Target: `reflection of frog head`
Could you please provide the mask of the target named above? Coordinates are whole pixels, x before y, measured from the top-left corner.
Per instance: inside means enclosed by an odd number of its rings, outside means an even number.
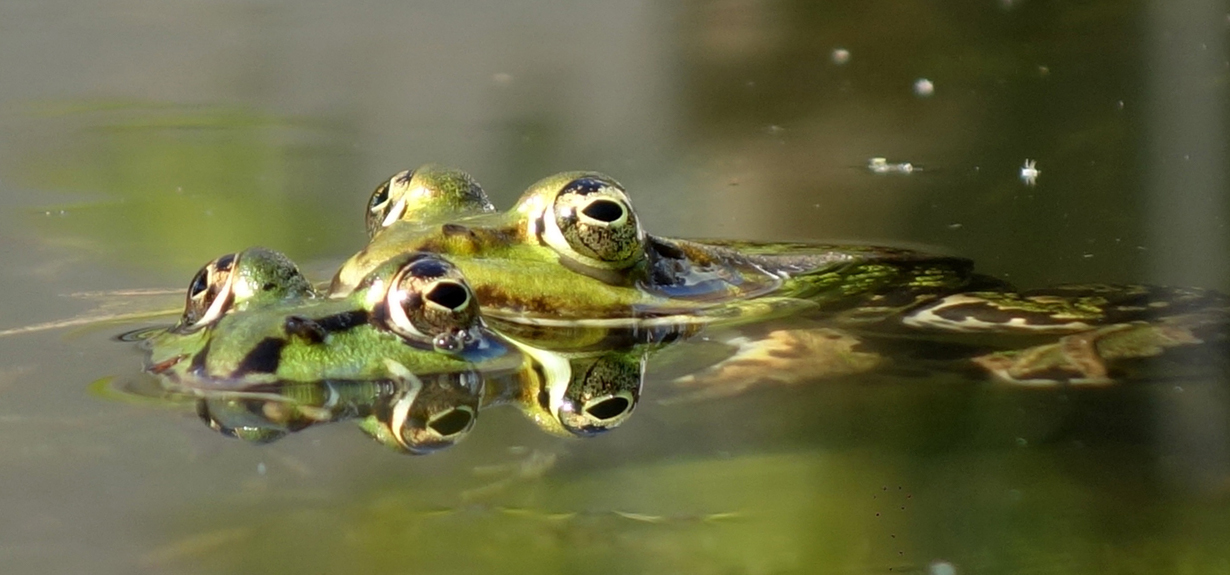
[[[395,392],[372,407],[371,414],[360,421],[360,428],[384,445],[413,454],[427,454],[455,444],[469,434],[475,424],[483,391],[484,379],[477,373],[446,374],[420,377],[404,367],[390,362]]]
[[[532,365],[521,373],[515,400],[528,417],[544,430],[555,435],[587,437],[611,430],[626,422],[639,402],[644,374],[646,349],[639,348],[568,354],[520,346]]]
[[[208,426],[224,435],[255,443],[268,443],[315,425],[353,419],[357,420],[360,428],[380,442],[397,450],[413,454],[429,453],[456,444],[472,430],[476,419],[484,383],[482,376],[475,371],[418,376],[398,363],[389,361],[389,379],[370,381],[281,382],[274,384],[259,384],[236,390],[197,390],[197,414]]]

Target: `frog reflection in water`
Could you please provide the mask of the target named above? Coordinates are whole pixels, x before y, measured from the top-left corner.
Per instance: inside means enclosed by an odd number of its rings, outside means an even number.
[[[178,324],[144,340],[151,356],[148,370],[182,393],[197,397],[197,412],[206,423],[223,434],[255,442],[268,442],[315,424],[350,419],[383,444],[411,453],[426,453],[454,444],[472,429],[480,408],[509,403],[519,406],[545,430],[560,434],[587,435],[618,425],[631,411],[639,397],[643,363],[637,350],[611,350],[565,355],[523,347],[524,355],[485,327],[468,285],[453,266],[429,253],[401,253],[373,271],[350,298],[321,299],[292,263],[282,255],[259,247],[216,259],[203,267],[190,284],[184,312]]]
[[[700,394],[722,395],[747,386],[749,373],[800,374],[808,378],[867,370],[899,358],[877,353],[877,342],[888,341],[898,351],[902,340],[940,336],[969,351],[958,365],[976,365],[1004,381],[1023,384],[1109,383],[1116,369],[1133,359],[1158,355],[1166,348],[1225,338],[1227,296],[1203,290],[1139,286],[1085,285],[1019,292],[1003,282],[973,272],[970,260],[884,247],[669,239],[645,233],[622,186],[605,175],[589,172],[562,173],[534,183],[509,212],[495,214],[481,187],[461,171],[430,165],[396,175],[373,192],[366,216],[371,242],[338,270],[328,296],[348,297],[366,274],[399,253],[421,250],[436,253],[457,264],[473,286],[484,314],[498,332],[540,346],[582,337],[653,344],[691,335],[703,325],[746,324],[802,311],[817,324],[814,328],[776,330],[737,340],[737,354],[676,383],[705,389]]]

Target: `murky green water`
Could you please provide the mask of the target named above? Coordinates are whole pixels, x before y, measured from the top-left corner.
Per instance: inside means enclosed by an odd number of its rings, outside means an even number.
[[[670,235],[924,244],[975,258],[984,270],[1024,286],[1090,281],[1133,281],[1230,289],[1227,7],[1212,0],[1056,3],[1026,0],[812,3],[728,1],[709,3],[350,4],[258,2],[6,2],[0,14],[0,330],[93,314],[177,306],[177,297],[91,295],[85,292],[182,287],[205,259],[254,244],[284,250],[320,279],[364,242],[359,206],[376,183],[399,170],[433,160],[467,168],[504,208],[531,182],[554,171],[596,168],[626,184],[648,229]],[[107,338],[124,328],[112,325],[30,332],[0,337],[0,562],[9,573],[600,572],[779,573],[1230,573],[1230,388],[1218,378],[1095,390],[1024,390],[968,381],[845,379],[695,403],[663,404],[651,370],[644,404],[620,430],[586,442],[547,437],[512,410],[492,410],[464,444],[431,457],[399,457],[346,425],[320,426],[267,446],[246,445],[211,432],[187,406],[114,400],[94,381],[138,377],[139,353]],[[913,173],[875,174],[866,166],[872,156],[917,166]],[[1026,158],[1042,171],[1034,187],[1018,178]],[[924,78],[934,93],[915,93]]]

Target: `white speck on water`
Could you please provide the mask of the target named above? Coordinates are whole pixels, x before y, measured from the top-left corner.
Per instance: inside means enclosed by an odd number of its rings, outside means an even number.
[[[1174,391],[1178,393],[1180,393],[1184,392],[1184,388],[1181,386],[1176,385],[1174,388]]]
[[[1118,110],[1123,110],[1125,106],[1125,102],[1122,100],[1120,100],[1116,102],[1116,106]]]
[[[1090,253],[1082,253],[1082,258],[1086,259],[1090,259],[1094,257],[1094,254]]]
[[[267,470],[266,464],[264,462],[260,462],[257,466],[257,473],[262,476],[266,474]]]
[[[1037,178],[1041,175],[1041,171],[1037,168],[1037,164],[1035,160],[1026,158],[1020,170],[1020,179],[1028,186],[1032,186],[1036,185]]]
[[[843,48],[835,48],[831,54],[831,59],[834,64],[839,65],[843,65],[847,63],[851,56],[850,52]]]
[[[947,226],[948,229],[953,230],[959,229],[963,227],[963,224],[959,223],[952,223]]]
[[[913,90],[916,95],[920,97],[929,97],[933,95],[935,89],[933,83],[929,80],[925,78],[920,78],[913,83]]]
[[[778,125],[769,125],[766,129],[767,132],[772,135],[778,135],[784,132],[786,129]]]
[[[1028,442],[1025,438],[1019,437],[1018,436],[1015,440],[1016,445],[1019,447],[1026,447],[1028,446]]]
[[[500,72],[493,74],[492,79],[493,84],[499,87],[505,87],[511,84],[513,80],[513,75],[504,72]]]
[[[938,560],[931,563],[928,567],[928,575],[957,575],[957,571],[954,565],[946,561]]]
[[[1042,65],[1038,65],[1038,72],[1040,76],[1045,76],[1049,75],[1050,71],[1048,66]]]
[[[891,163],[884,157],[875,157],[869,159],[867,166],[870,171],[879,174],[896,173],[909,174],[919,169],[909,162]]]

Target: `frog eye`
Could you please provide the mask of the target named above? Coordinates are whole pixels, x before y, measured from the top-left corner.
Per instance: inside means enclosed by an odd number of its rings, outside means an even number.
[[[476,421],[476,411],[471,407],[466,405],[450,406],[433,413],[416,413],[403,420],[401,425],[393,427],[398,433],[400,443],[414,453],[424,453],[452,445],[459,441],[471,431]]]
[[[466,172],[453,168],[432,164],[426,164],[416,169],[399,172],[377,188],[370,198],[366,215],[366,226],[370,237],[399,220],[421,221],[446,214],[455,216],[494,212],[494,208],[482,187]]]
[[[241,309],[256,302],[269,302],[295,298],[315,297],[314,289],[291,260],[281,253],[264,248],[253,247],[236,254],[227,254],[208,263],[193,277],[188,289],[184,311],[178,329],[182,331],[192,331],[212,324],[233,309]]]
[[[410,339],[429,340],[441,351],[457,351],[465,342],[460,340],[469,329],[481,324],[478,305],[469,286],[456,268],[444,260],[425,254],[415,254],[394,277],[385,298],[384,306],[387,310],[387,325],[390,330]]]
[[[616,428],[629,418],[639,400],[643,376],[643,363],[639,357],[631,357],[624,354],[612,354],[599,358],[583,370],[574,365],[574,376],[565,392],[556,414],[561,425],[572,434],[580,436],[590,436]]]
[[[366,215],[366,226],[369,236],[373,236],[380,230],[401,218],[406,208],[406,199],[404,193],[397,193],[408,185],[414,176],[414,170],[406,170],[396,174],[375,189],[369,200]]]
[[[401,391],[387,409],[377,409],[377,420],[383,420],[378,427],[368,426],[367,431],[382,442],[405,450],[413,454],[424,454],[455,444],[466,436],[475,426],[484,379],[476,373],[466,373],[442,375],[424,382],[403,366],[392,361],[386,362],[390,369],[393,382]]]
[[[232,288],[234,279],[232,272],[237,254],[226,254],[208,263],[200,269],[189,284],[184,311],[178,328],[191,330],[213,323],[229,309],[233,302]]]
[[[544,240],[560,254],[589,267],[601,269],[624,269],[636,264],[644,257],[645,247],[644,235],[627,195],[617,183],[604,177],[584,176],[567,183],[555,197],[549,213],[544,214]]]

